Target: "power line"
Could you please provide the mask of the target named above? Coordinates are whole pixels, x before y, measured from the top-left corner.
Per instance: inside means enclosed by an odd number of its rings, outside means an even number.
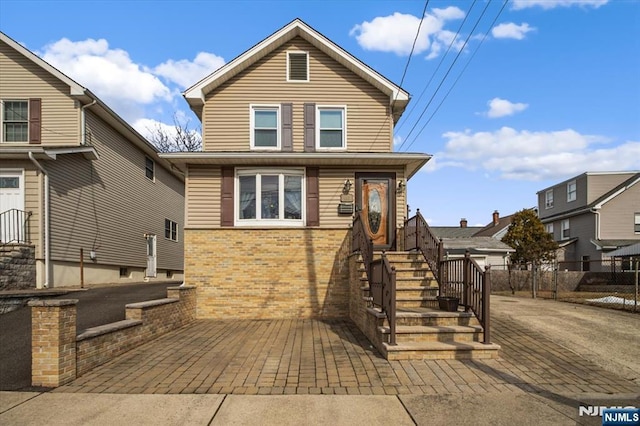
[[[446,80],[453,67],[457,61],[467,44],[488,8],[491,2],[487,2],[485,7],[482,11],[480,16],[466,38],[464,43],[437,87],[427,104],[423,109],[420,115],[414,124],[399,148],[400,151],[413,132],[431,104],[435,98],[435,97]]]
[[[473,8],[477,1],[478,0],[474,0],[471,6],[465,15],[464,19],[457,30],[455,35],[452,39],[446,51],[442,56],[435,70],[432,74],[428,82],[420,94],[418,98],[413,104],[409,111],[403,115],[404,119],[401,124],[394,129],[397,131],[399,131],[405,123],[409,122],[409,118],[419,103],[428,88],[436,75],[455,42],[458,38],[463,27],[470,15]]]
[[[505,8],[509,0],[505,0],[501,8],[489,27],[475,50],[459,74],[454,82],[440,102],[433,113],[429,117],[425,124],[421,128],[412,141],[407,147],[408,150],[417,139],[438,111],[469,65],[473,59],[486,38]]]

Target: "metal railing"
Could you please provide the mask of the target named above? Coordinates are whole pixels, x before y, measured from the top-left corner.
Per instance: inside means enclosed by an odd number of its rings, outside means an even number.
[[[458,298],[459,304],[463,306],[466,312],[472,311],[484,329],[484,343],[490,343],[490,291],[491,283],[490,266],[486,266],[484,271],[469,254],[468,250],[463,258],[446,260],[441,262],[441,281],[439,281],[439,293],[441,297],[451,297]]]
[[[417,250],[421,252],[425,258],[435,277],[440,281],[440,264],[444,257],[444,250],[442,241],[434,235],[426,221],[421,214],[419,209],[417,209],[416,215],[405,221],[405,225],[404,244],[405,250]]]
[[[354,218],[352,238],[352,248],[353,252],[359,251],[362,257],[365,268],[367,280],[369,284],[369,290],[373,305],[380,307],[388,321],[390,331],[389,342],[392,345],[396,345],[396,273],[395,268],[391,266],[384,251],[380,259],[373,260],[373,241],[369,238],[364,225],[362,212],[358,212]]]
[[[458,259],[445,260],[444,251],[444,243],[434,235],[418,209],[415,216],[405,221],[404,250],[417,250],[421,252],[432,271],[438,283],[440,297],[457,297],[467,313],[470,309],[477,318],[484,330],[484,343],[490,343],[490,271],[488,266],[483,271],[467,252],[464,258]]]
[[[15,243],[30,243],[30,237],[29,220],[33,212],[29,212],[17,209],[11,209],[0,213],[0,243],[4,244]]]

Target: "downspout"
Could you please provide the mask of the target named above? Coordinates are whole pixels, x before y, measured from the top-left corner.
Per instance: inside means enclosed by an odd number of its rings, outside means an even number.
[[[29,151],[28,155],[30,159],[41,172],[44,177],[44,244],[43,244],[45,264],[45,281],[43,285],[44,288],[48,288],[50,284],[50,231],[49,227],[50,205],[49,194],[50,190],[49,183],[49,175],[38,161],[36,160],[31,151]]]
[[[94,99],[91,103],[81,106],[81,131],[81,146],[85,146],[86,144],[86,122],[85,109],[97,103],[97,100]]]
[[[595,235],[596,241],[600,241],[600,215],[599,208],[595,207],[590,210],[590,211],[595,214]]]

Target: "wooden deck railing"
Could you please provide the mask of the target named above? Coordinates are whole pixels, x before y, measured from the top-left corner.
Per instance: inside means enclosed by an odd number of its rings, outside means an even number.
[[[21,244],[26,243],[30,243],[29,219],[33,213],[17,209],[10,209],[1,213],[0,214],[0,243],[4,244],[13,243],[17,243]]]
[[[445,297],[457,297],[467,313],[470,309],[474,313],[484,330],[484,343],[490,343],[490,287],[491,283],[489,266],[483,271],[479,266],[470,256],[468,250],[464,258],[445,260],[443,242],[435,236],[418,209],[416,215],[405,222],[405,233],[404,237],[405,250],[417,250],[422,253],[437,280],[439,287],[439,295]]]
[[[391,266],[384,251],[380,259],[373,260],[373,242],[367,235],[363,221],[362,213],[360,212],[355,215],[353,226],[353,231],[352,250],[360,252],[363,260],[369,285],[369,290],[373,305],[378,306],[386,316],[389,326],[390,333],[389,342],[392,345],[396,345],[396,273],[395,268]]]

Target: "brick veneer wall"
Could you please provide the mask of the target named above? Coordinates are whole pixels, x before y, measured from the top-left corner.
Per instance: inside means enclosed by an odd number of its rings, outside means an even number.
[[[349,229],[291,228],[265,229],[224,228],[203,230],[185,229],[185,283],[197,286],[197,318],[345,318],[349,316],[349,278],[348,257],[351,251],[351,234]]]
[[[126,305],[126,320],[91,328],[76,336],[76,300],[47,300],[33,301],[28,304],[32,309],[32,382],[34,386],[56,387],[69,382],[99,365],[109,361],[117,356],[165,333],[187,324],[195,319],[196,289],[192,287],[171,287],[167,289],[168,298]]]

